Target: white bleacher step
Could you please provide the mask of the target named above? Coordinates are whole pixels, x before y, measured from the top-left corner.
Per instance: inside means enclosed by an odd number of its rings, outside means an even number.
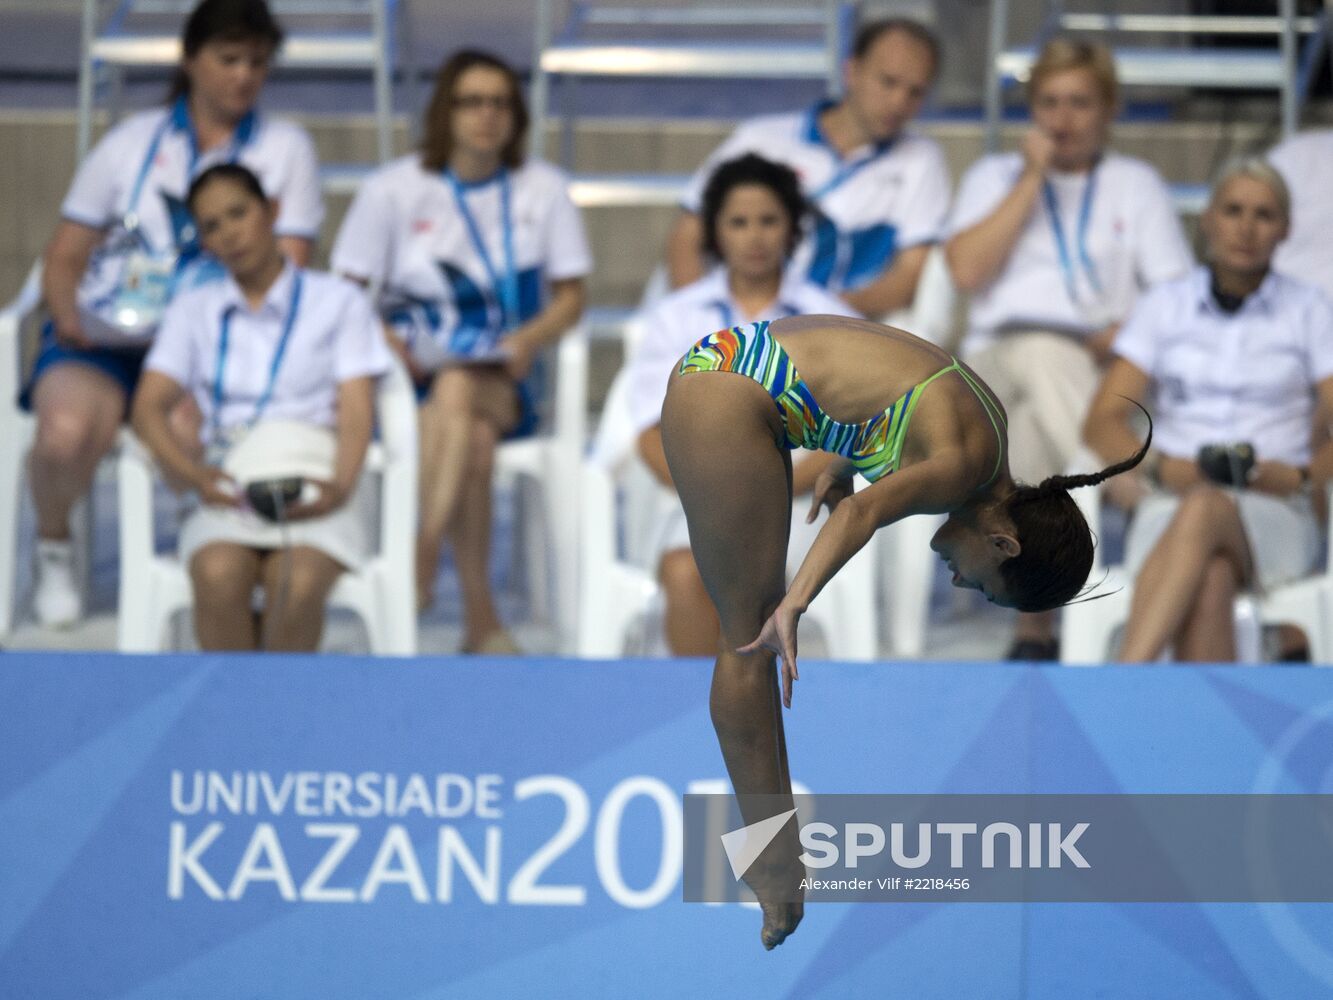
[[[1254,49],[1117,48],[1114,53],[1119,81],[1124,86],[1210,87],[1232,89],[1280,89],[1285,81],[1280,54],[1274,50]],[[1025,83],[1036,57],[1034,48],[1005,50],[997,58],[997,67],[1004,78]]]
[[[268,7],[277,18],[312,15],[326,16],[331,15],[366,15],[372,4],[367,0],[270,0]],[[146,14],[187,16],[198,4],[198,0],[132,0],[131,9],[134,14]]]
[[[828,14],[815,5],[786,8],[763,7],[645,7],[639,6],[617,7],[584,7],[579,14],[579,23],[594,25],[613,25],[634,27],[653,26],[729,26],[748,25],[766,28],[777,26],[809,26],[822,27],[828,23]]]
[[[579,174],[571,178],[570,191],[571,198],[580,208],[638,206],[679,206],[691,176],[682,174]]]
[[[680,204],[690,179],[689,175],[659,174],[580,174],[571,178],[570,191],[572,199],[580,208],[676,206]],[[1179,213],[1197,216],[1205,207],[1208,194],[1208,184],[1171,184],[1172,201]],[[339,173],[338,178],[325,178],[325,189],[331,192],[354,190],[355,183],[341,189],[343,170],[350,176],[357,168],[350,166],[326,168],[325,173]]]
[[[292,34],[286,38],[276,60],[278,66],[288,68],[369,69],[376,65],[377,47],[372,36],[352,34]],[[90,46],[92,58],[96,61],[121,66],[175,66],[181,59],[181,45],[179,36],[146,35],[108,35],[94,39]]]
[[[374,164],[352,163],[325,163],[320,165],[320,175],[321,187],[325,194],[336,196],[354,196],[364,179],[378,166]]]
[[[591,44],[555,44],[541,53],[541,69],[548,74],[607,76],[781,79],[796,78],[824,79],[829,75],[830,51],[826,45],[813,43],[684,43],[627,42]]]
[[[1147,33],[1202,34],[1278,35],[1284,30],[1285,21],[1279,16],[1226,14],[1214,15],[1130,14],[1064,13],[1060,19],[1060,26],[1067,31],[1142,32]],[[1319,29],[1321,18],[1305,16],[1293,18],[1293,29],[1299,33],[1309,33]]]

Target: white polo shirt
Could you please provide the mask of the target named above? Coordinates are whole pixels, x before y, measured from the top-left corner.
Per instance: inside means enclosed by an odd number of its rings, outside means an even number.
[[[1330,167],[1333,163],[1333,128],[1303,133],[1286,141],[1270,151],[1269,160],[1281,173],[1289,186],[1292,203],[1291,231],[1287,239],[1278,248],[1274,258],[1274,267],[1283,273],[1318,286],[1329,296],[1333,297],[1333,208],[1333,190],[1330,183]]]
[[[448,339],[459,328],[487,330],[496,337],[540,312],[545,303],[548,282],[584,277],[591,271],[592,261],[581,215],[570,198],[566,175],[547,163],[531,159],[515,170],[504,170],[486,181],[454,187],[441,171],[425,170],[417,154],[393,161],[371,174],[362,184],[343,221],[330,258],[334,271],[367,281],[376,289],[379,308],[424,361],[430,349],[417,350],[419,338]],[[507,278],[512,262],[518,309],[505,308],[499,287]],[[504,209],[508,187],[508,224]],[[507,253],[507,235],[513,258]]]
[[[1272,271],[1234,315],[1223,312],[1211,297],[1209,270],[1200,266],[1186,276],[1154,287],[1141,298],[1115,340],[1114,350],[1153,379],[1154,446],[1172,457],[1193,458],[1204,443],[1251,442],[1260,458],[1307,467],[1311,457],[1311,439],[1319,382],[1333,376],[1333,306],[1315,287]]]
[[[1143,161],[1108,152],[1091,174],[1048,173],[1048,188],[1040,196],[1003,267],[989,284],[971,294],[968,331],[963,347],[968,356],[987,346],[1006,328],[1048,329],[1086,336],[1125,318],[1142,289],[1185,273],[1193,262],[1167,188],[1155,169]],[[1023,158],[1016,152],[983,156],[965,175],[947,228],[949,238],[985,219],[1012,189],[1023,170]],[[1050,214],[1053,201],[1057,216]]]
[[[659,423],[670,375],[688,348],[713,331],[766,319],[770,320],[795,315],[827,314],[858,317],[857,313],[828,291],[812,283],[789,275],[785,278],[773,306],[759,315],[746,315],[729,292],[725,268],[719,267],[698,281],[672,292],[636,318],[638,340],[626,364],[630,402],[630,414],[635,435]]]
[[[297,269],[288,263],[258,309],[252,309],[232,278],[180,293],[169,306],[145,362],[147,368],[165,374],[193,394],[203,412],[205,429],[214,427],[215,387],[221,386],[221,406],[216,423],[222,431],[250,424],[271,380],[271,395],[261,415],[335,427],[338,384],[359,377],[384,375],[393,363],[381,326],[367,295],[353,283],[327,273]],[[273,378],[275,356],[289,322],[298,273],[300,290],[290,334]],[[225,358],[220,346],[224,320],[228,328]]]
[[[316,152],[307,133],[292,122],[253,112],[239,123],[233,141],[195,156],[193,133],[183,99],[173,105],[132,115],[110,130],[82,162],[61,207],[61,217],[93,228],[109,230],[103,249],[115,242],[121,222],[131,213],[137,218],[141,233],[154,251],[188,252],[196,243],[196,233],[184,202],[191,179],[214,164],[236,160],[256,173],[267,195],[279,203],[278,234],[316,240],[323,213]],[[126,261],[125,255],[95,251],[77,294],[80,304],[110,321],[110,298],[119,286]]]
[[[694,174],[681,205],[696,214],[702,211],[703,192],[713,171],[722,163],[751,152],[789,167],[799,176],[803,193],[816,211],[792,260],[793,271],[835,292],[863,286],[883,273],[901,250],[938,240],[949,202],[950,176],[945,158],[935,141],[912,130],[884,143],[862,147],[842,158],[819,129],[818,115],[833,104],[827,101],[802,112],[759,117],[742,123]]]

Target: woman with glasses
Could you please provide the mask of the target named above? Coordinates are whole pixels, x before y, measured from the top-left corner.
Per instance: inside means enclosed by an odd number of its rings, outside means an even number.
[[[182,37],[183,56],[167,106],[129,116],[106,134],[81,165],[61,207],[61,219],[43,257],[43,295],[50,316],[31,377],[19,402],[36,415],[37,429],[28,469],[37,519],[35,612],[41,624],[66,626],[81,617],[80,596],[75,585],[68,523],[71,508],[88,490],[98,464],[113,445],[162,312],[175,291],[220,276],[219,268],[203,254],[185,199],[191,180],[216,163],[239,162],[254,171],[279,209],[275,227],[283,254],[299,266],[307,261],[323,215],[316,157],[310,137],[295,124],[260,114],[255,107],[283,33],[263,0],[202,0],[187,20]],[[185,437],[193,436],[187,407],[178,416]]]
[[[581,218],[569,197],[567,177],[550,165],[524,156],[528,117],[515,71],[492,55],[467,49],[451,56],[441,68],[427,113],[422,149],[373,173],[361,187],[343,223],[331,257],[334,270],[374,288],[394,346],[409,366],[421,392],[421,520],[417,559],[419,606],[430,606],[441,544],[452,542],[464,603],[464,652],[500,654],[518,651],[498,618],[489,582],[492,464],[498,442],[534,431],[542,354],[577,322],[584,307],[584,282],[592,265]]]

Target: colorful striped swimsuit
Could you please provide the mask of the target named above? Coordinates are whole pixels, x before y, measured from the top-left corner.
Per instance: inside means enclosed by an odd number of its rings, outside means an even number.
[[[825,450],[847,458],[861,475],[872,482],[898,469],[910,420],[925,388],[937,378],[954,371],[959,373],[983,404],[1002,445],[989,483],[999,473],[1004,447],[1003,416],[998,405],[982,388],[979,382],[954,359],[952,364],[912,387],[886,410],[861,423],[840,423],[824,413],[786,353],[768,331],[768,320],[744,326],[735,326],[706,336],[684,355],[678,374],[712,371],[726,371],[748,376],[765,388],[775,402],[785,427],[786,447]]]

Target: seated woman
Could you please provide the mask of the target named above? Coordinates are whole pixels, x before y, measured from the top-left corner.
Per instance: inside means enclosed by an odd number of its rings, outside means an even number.
[[[783,273],[800,235],[805,206],[798,178],[790,168],[751,154],[721,164],[708,180],[701,203],[705,250],[718,264],[708,275],[660,300],[638,320],[643,334],[627,364],[631,410],[638,454],[656,479],[675,495],[662,444],[661,411],[670,375],[681,355],[707,326],[729,327],[785,316],[816,313],[855,315],[840,299],[810,281]],[[669,649],[675,655],[716,655],[719,623],[690,551],[683,509],[674,498],[659,517],[652,549],[665,598],[665,629]],[[809,493],[819,472],[828,464],[829,456],[806,453],[794,465],[793,493]]]
[[[1032,69],[1028,92],[1033,123],[1017,152],[987,155],[970,168],[962,182],[952,216],[946,254],[955,283],[970,294],[968,329],[961,352],[1009,406],[1016,476],[1032,482],[1064,471],[1076,455],[1081,427],[1117,328],[1144,287],[1186,273],[1192,261],[1166,186],[1152,165],[1109,150],[1110,128],[1117,112],[1117,80],[1113,56],[1102,46],[1058,37],[1047,44]],[[1054,616],[1021,616],[1009,657],[1015,659],[1055,659]]]
[[[295,123],[259,114],[255,107],[283,33],[263,0],[202,0],[188,17],[182,35],[182,61],[166,107],[131,115],[107,132],[80,166],[61,208],[61,217],[43,257],[43,295],[51,317],[20,405],[36,414],[36,434],[29,460],[29,477],[37,519],[34,611],[42,625],[67,626],[82,615],[69,536],[69,512],[89,488],[99,462],[113,446],[162,310],[176,289],[219,276],[215,263],[200,257],[196,231],[183,204],[192,179],[212,164],[239,161],[255,172],[281,210],[276,223],[284,253],[304,265],[323,216],[315,146]],[[198,413],[186,406],[175,417],[183,440],[198,437]]]
[[[1272,270],[1272,258],[1289,227],[1289,195],[1281,176],[1261,159],[1234,162],[1221,173],[1201,222],[1208,262],[1187,276],[1157,287],[1142,299],[1114,341],[1115,361],[1107,372],[1084,427],[1086,443],[1105,457],[1137,444],[1130,399],[1152,394],[1157,445],[1135,475],[1112,485],[1111,498],[1134,510],[1127,540],[1126,565],[1137,581],[1119,658],[1127,662],[1153,661],[1170,648],[1179,660],[1216,662],[1234,659],[1233,599],[1242,588],[1270,586],[1311,572],[1320,546],[1315,507],[1333,463],[1329,444],[1312,451],[1312,431],[1327,427],[1333,412],[1333,308],[1316,289]]]
[[[355,495],[372,428],[375,381],[394,363],[370,302],[359,288],[332,275],[300,269],[282,256],[274,228],[279,208],[265,196],[257,177],[242,165],[224,164],[209,168],[192,183],[187,201],[206,248],[226,266],[229,279],[179,294],[168,309],[147,359],[132,411],[133,427],[168,475],[193,487],[203,504],[182,525],[179,552],[194,585],[196,636],[205,650],[314,650],[320,641],[326,599],[339,574],[366,558],[371,527]],[[289,525],[278,525],[247,508],[233,478],[224,471],[243,450],[272,444],[275,433],[283,447],[298,439],[308,451],[295,457],[328,470],[314,477],[317,496],[300,499],[284,513]],[[189,393],[204,415],[208,461],[202,461],[179,443],[168,428],[169,413]],[[256,585],[265,589],[264,612],[257,618],[251,608]]]
[[[515,71],[491,54],[461,50],[442,65],[428,110],[421,152],[392,162],[366,178],[344,220],[331,257],[335,271],[378,289],[381,312],[389,324],[392,345],[408,363],[425,398],[421,411],[421,520],[417,559],[419,605],[430,605],[441,546],[446,536],[452,541],[466,616],[463,652],[510,653],[518,651],[498,618],[489,582],[492,465],[498,441],[534,430],[541,355],[578,321],[584,306],[583,278],[592,266],[580,214],[570,199],[566,177],[550,165],[523,157],[528,117]]]

